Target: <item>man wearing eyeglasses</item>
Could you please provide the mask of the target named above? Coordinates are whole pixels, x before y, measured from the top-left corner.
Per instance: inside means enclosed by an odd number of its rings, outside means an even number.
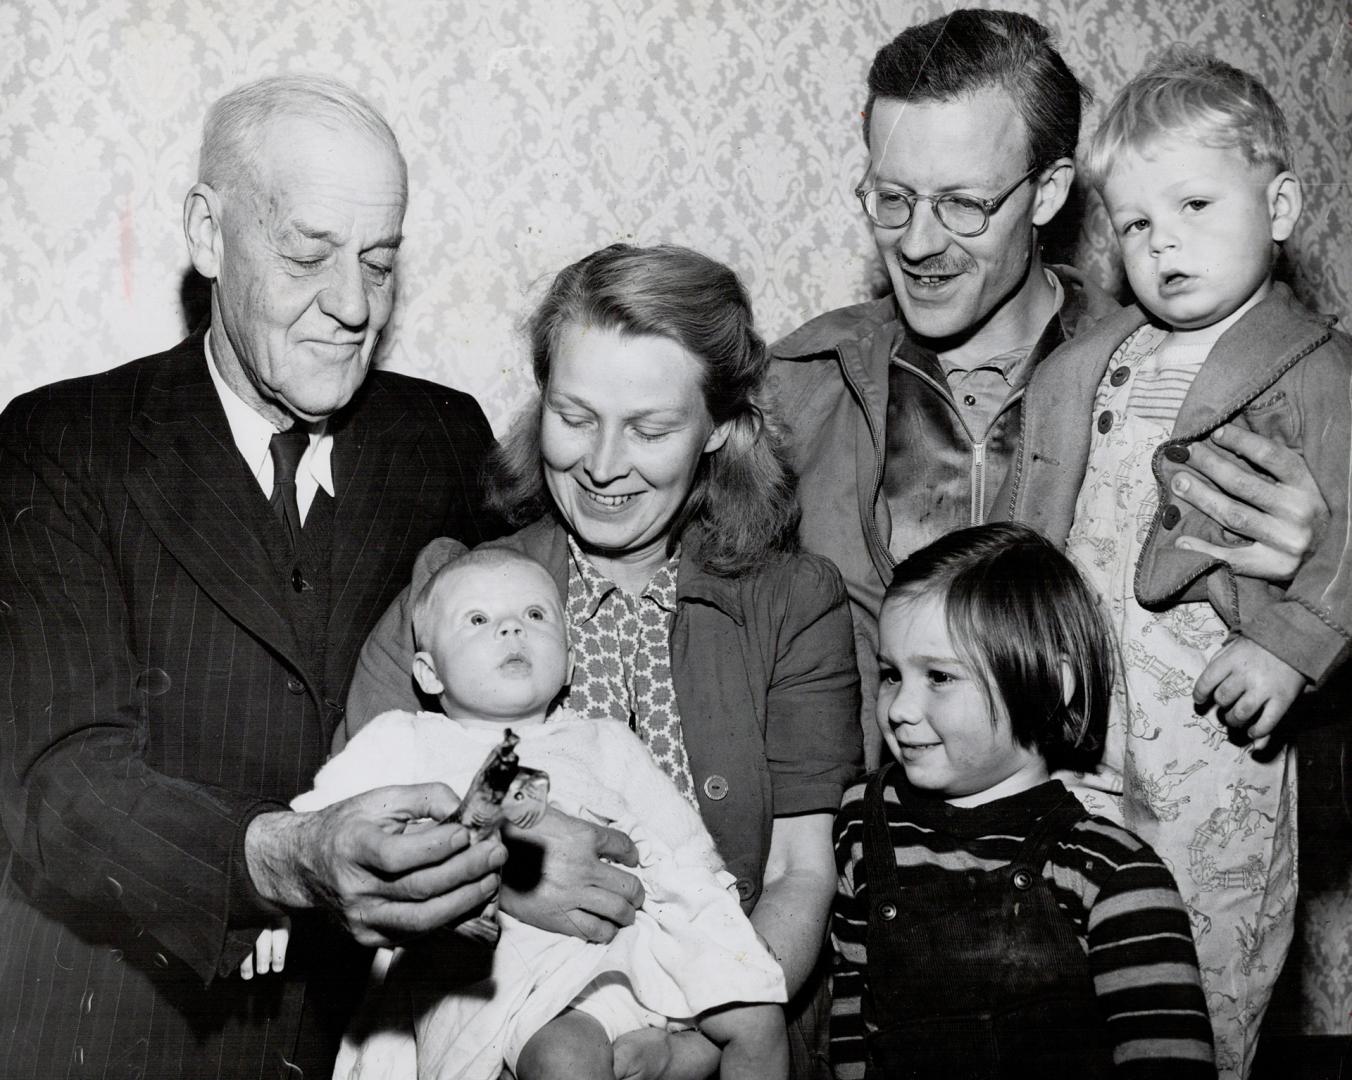
[[[947,531],[985,521],[1010,465],[1020,429],[1020,399],[1036,364],[1088,322],[1115,309],[1115,303],[1072,268],[1043,264],[1038,232],[1055,217],[1070,193],[1084,91],[1052,45],[1048,31],[1029,16],[1003,11],[963,10],[906,30],[879,51],[870,70],[863,128],[870,164],[857,192],[892,284],[892,296],[820,315],[773,346],[778,403],[792,430],[794,464],[800,475],[803,544],[837,562],[850,590],[864,694],[863,730],[869,768],[877,765],[881,742],[872,714],[876,689],[876,613],[896,562]],[[1224,557],[1242,572],[1279,581],[1291,577],[1326,512],[1304,462],[1282,447],[1232,427],[1224,445],[1194,448],[1191,464],[1206,477],[1190,476],[1174,493],[1255,542],[1241,554],[1228,548]],[[1266,473],[1255,473],[1227,451],[1239,453]],[[1061,423],[1087,423],[1087,417],[1065,416]],[[1182,544],[1209,550],[1194,537]]]

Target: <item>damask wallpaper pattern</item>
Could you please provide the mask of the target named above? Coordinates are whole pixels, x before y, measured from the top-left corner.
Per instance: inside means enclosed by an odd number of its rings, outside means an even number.
[[[499,432],[530,394],[519,325],[550,274],[590,250],[615,240],[684,242],[729,262],[748,282],[764,334],[776,337],[812,314],[866,297],[883,282],[851,193],[865,162],[858,121],[865,72],[876,47],[905,26],[958,6],[954,0],[901,3],[878,0],[383,0],[0,0],[0,356],[0,403],[39,383],[112,366],[178,341],[203,297],[189,270],[179,224],[182,196],[193,179],[199,123],[208,102],[245,79],[284,70],[330,72],[364,91],[384,109],[405,147],[411,186],[397,313],[383,345],[382,363],[464,388],[478,396]],[[1260,75],[1288,112],[1306,192],[1306,213],[1288,250],[1289,273],[1307,303],[1352,320],[1352,7],[1340,0],[1005,0],[1055,29],[1069,63],[1097,94],[1084,128],[1091,131],[1113,93],[1156,49],[1176,40],[1199,44]],[[1352,1031],[1352,885],[1343,882],[1307,903],[1306,1018],[1317,1030]],[[1119,280],[1099,209],[1090,197],[1076,261],[1111,287]]]

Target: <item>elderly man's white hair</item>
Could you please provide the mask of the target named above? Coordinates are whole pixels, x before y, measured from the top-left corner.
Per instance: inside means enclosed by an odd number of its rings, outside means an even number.
[[[257,157],[261,128],[278,116],[296,116],[334,125],[357,127],[390,146],[398,160],[404,185],[407,189],[407,167],[393,131],[379,111],[356,91],[336,79],[317,75],[289,74],[262,78],[234,89],[216,101],[207,111],[199,156],[198,179],[222,194],[248,178]]]

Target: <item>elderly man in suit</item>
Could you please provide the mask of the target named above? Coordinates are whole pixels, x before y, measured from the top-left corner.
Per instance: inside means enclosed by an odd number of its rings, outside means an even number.
[[[387,122],[353,91],[323,78],[264,79],[225,96],[207,114],[198,180],[185,199],[184,225],[193,266],[211,282],[211,323],[168,352],[25,394],[0,417],[0,615],[7,644],[0,661],[0,1076],[228,1077],[327,1075],[346,1009],[365,975],[357,945],[383,943],[458,920],[493,894],[504,849],[494,840],[470,846],[465,830],[444,822],[456,801],[445,787],[385,788],[314,814],[290,813],[286,801],[309,785],[340,719],[349,675],[366,632],[409,576],[416,551],[440,534],[475,543],[493,532],[478,510],[476,474],[492,434],[474,399],[442,386],[369,368],[392,308],[406,194],[406,166]],[[285,978],[244,982],[232,976],[261,928],[285,911],[297,919]]]

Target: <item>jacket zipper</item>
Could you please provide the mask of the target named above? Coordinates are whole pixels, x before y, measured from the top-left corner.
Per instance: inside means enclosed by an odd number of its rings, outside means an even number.
[[[984,522],[985,490],[986,440],[975,441],[946,383],[940,383],[927,373],[904,361],[896,361],[899,365],[934,389],[951,410],[969,439],[970,451],[969,481],[971,489],[969,516],[971,524],[978,525]],[[842,354],[838,348],[836,352],[845,383],[863,412],[874,452],[874,469],[868,505],[868,538],[875,551],[881,552],[888,567],[895,567],[896,563],[887,547],[882,543],[874,511],[883,481],[884,454],[880,436],[872,420],[864,397]],[[1024,397],[1024,388],[1020,388],[1006,400],[995,420]]]
[[[975,440],[946,383],[942,384],[927,373],[904,361],[899,364],[919,379],[931,386],[952,411],[969,440],[970,451],[969,478],[970,497],[969,506],[969,523],[974,526],[984,522],[985,491],[986,439]],[[990,426],[994,426],[995,420],[1015,402],[1021,399],[1022,395],[1020,391],[1013,393]]]
[[[983,510],[985,503],[985,473],[986,441],[972,443],[972,452],[970,476],[971,495],[970,510],[970,524],[975,526],[983,523]]]
[[[1007,508],[1007,520],[1012,521],[1018,520],[1015,513],[1015,508],[1018,502],[1022,480],[1025,450],[1028,438],[1028,410],[1024,409],[1020,417],[1019,433],[1014,458],[1011,466],[1012,480],[1010,484],[1010,493]]]

